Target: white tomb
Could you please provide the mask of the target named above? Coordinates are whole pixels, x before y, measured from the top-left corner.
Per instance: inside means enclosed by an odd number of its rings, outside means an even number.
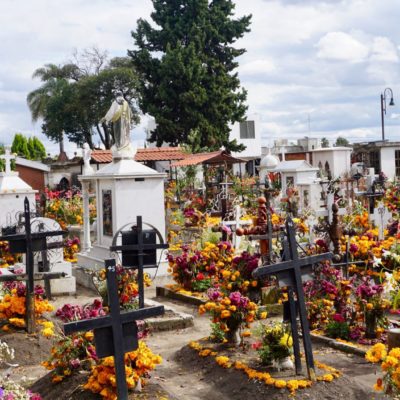
[[[18,214],[24,211],[24,201],[26,196],[28,198],[31,210],[35,210],[35,194],[37,191],[35,190],[20,178],[18,172],[11,171],[11,160],[16,158],[11,152],[11,146],[5,146],[5,155],[0,155],[0,159],[5,160],[5,172],[0,172],[0,227],[4,227],[16,224]]]
[[[89,170],[87,174],[79,176],[83,188],[84,210],[84,236],[83,251],[78,256],[78,265],[85,268],[100,268],[104,266],[104,260],[112,256],[109,249],[115,234],[124,226],[128,224],[135,225],[137,216],[141,216],[144,224],[144,229],[148,229],[144,223],[149,223],[158,229],[165,241],[164,179],[167,176],[133,160],[133,155],[123,159],[114,155],[113,162],[100,170],[93,173]],[[89,185],[94,185],[96,196],[97,222],[96,221],[97,237],[96,243],[92,244],[90,240],[90,230],[88,209],[89,199]],[[158,275],[167,274],[165,267],[165,271],[159,271]]]

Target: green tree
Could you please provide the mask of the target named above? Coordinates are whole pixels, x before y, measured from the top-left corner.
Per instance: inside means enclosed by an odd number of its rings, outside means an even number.
[[[30,137],[28,140],[28,149],[30,154],[30,158],[33,160],[41,160],[46,157],[46,151],[45,147],[41,141],[35,136],[34,137]]]
[[[342,146],[347,147],[345,146],[349,146],[350,143],[349,142],[346,138],[342,137],[339,136],[336,140],[335,145],[337,147]]]
[[[121,90],[125,98],[131,105],[134,123],[139,121],[138,111],[134,107],[138,80],[130,58],[115,58],[108,61],[106,53],[94,48],[85,50],[81,53],[75,53],[73,61],[61,66],[48,65],[35,71],[34,77],[39,77],[44,83],[43,85],[28,95],[28,104],[31,110],[32,118],[43,118],[42,128],[45,135],[54,141],[61,141],[64,133],[69,140],[81,146],[85,141],[94,149],[94,136],[98,135],[107,150],[113,143],[113,135],[112,126],[98,123],[106,113],[114,98],[114,90]]]
[[[329,143],[328,139],[324,137],[324,138],[321,139],[321,147],[323,148],[327,148],[329,147]]]
[[[230,124],[244,119],[247,108],[245,104],[247,93],[240,85],[236,69],[238,65],[236,59],[246,51],[232,45],[249,30],[251,15],[234,19],[234,5],[232,0],[180,0],[169,2],[162,0],[152,0],[155,9],[151,16],[157,28],[153,27],[148,21],[139,18],[136,31],[132,33],[137,49],[128,52],[141,79],[139,103],[143,112],[153,115],[158,126],[151,134],[150,140],[160,145],[164,142],[176,145],[188,142],[188,135],[195,131],[200,135],[200,145],[214,151],[224,145],[229,150],[243,150],[244,146],[238,146],[236,141],[229,141]]]
[[[28,159],[32,158],[29,150],[27,138],[23,135],[19,133],[16,133],[14,137],[11,148],[12,153],[14,153],[21,157]]]

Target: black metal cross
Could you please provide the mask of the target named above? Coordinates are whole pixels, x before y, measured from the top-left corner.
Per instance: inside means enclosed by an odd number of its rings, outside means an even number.
[[[96,349],[96,353],[99,358],[113,356],[116,375],[117,389],[118,400],[128,400],[128,389],[126,383],[125,365],[124,358],[125,353],[135,350],[138,346],[138,342],[136,321],[163,314],[164,312],[164,306],[157,306],[126,312],[120,312],[116,272],[116,264],[114,259],[105,260],[107,283],[107,287],[110,310],[110,315],[96,318],[68,323],[63,326],[64,333],[68,335],[76,332],[83,331],[94,330],[94,336]]]
[[[286,221],[286,238],[283,244],[285,261],[272,265],[264,265],[258,268],[253,272],[253,276],[259,278],[271,275],[275,275],[278,279],[280,285],[288,287],[288,294],[290,314],[290,318],[295,358],[296,374],[300,373],[301,366],[299,340],[297,328],[296,309],[296,303],[294,299],[294,293],[296,294],[303,339],[303,343],[305,352],[307,369],[309,379],[316,380],[312,348],[303,288],[302,277],[310,272],[312,265],[322,261],[332,259],[333,253],[327,253],[301,258],[299,258],[295,236],[295,228],[292,220],[289,216]]]
[[[21,234],[15,234],[0,236],[0,240],[9,242],[10,252],[14,254],[22,253],[26,254],[26,274],[24,279],[20,276],[16,275],[16,279],[11,279],[5,278],[1,280],[26,280],[26,328],[28,333],[33,333],[35,329],[35,308],[34,281],[41,278],[45,280],[59,278],[65,275],[61,273],[44,273],[37,276],[34,273],[34,263],[33,252],[38,251],[44,251],[52,248],[63,247],[63,242],[51,243],[47,243],[47,237],[67,235],[65,231],[35,232],[31,233],[31,223],[30,206],[27,196],[24,201],[24,217],[25,233]]]
[[[144,268],[153,268],[157,267],[157,249],[164,249],[168,248],[168,244],[164,244],[160,233],[154,226],[147,224],[153,229],[149,230],[143,230],[142,216],[137,216],[137,222],[135,226],[133,226],[131,231],[122,231],[122,245],[116,245],[117,236],[121,229],[117,233],[113,240],[113,244],[110,248],[110,251],[115,252],[120,251],[122,255],[122,267],[131,267],[138,270],[139,305],[139,309],[144,307]],[[158,236],[160,243],[156,244],[156,236]]]

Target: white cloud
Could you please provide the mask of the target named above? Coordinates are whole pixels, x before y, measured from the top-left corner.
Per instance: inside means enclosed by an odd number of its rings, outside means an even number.
[[[346,61],[351,63],[364,62],[369,54],[369,48],[351,35],[344,32],[329,32],[319,40],[316,46],[318,50],[317,57],[323,59],[341,61]]]
[[[370,58],[372,61],[385,62],[390,62],[399,63],[399,58],[398,51],[392,41],[386,37],[377,37],[373,39],[372,48],[372,53]]]
[[[241,76],[247,76],[265,74],[269,73],[276,70],[276,67],[273,61],[268,59],[258,59],[239,66],[239,72]]]

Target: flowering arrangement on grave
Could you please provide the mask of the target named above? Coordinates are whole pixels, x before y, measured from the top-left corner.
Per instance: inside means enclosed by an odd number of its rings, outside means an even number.
[[[5,320],[11,325],[18,328],[25,327],[26,299],[26,285],[22,282],[12,281],[3,283],[1,291],[2,295],[0,302],[0,318]],[[53,307],[44,297],[44,289],[38,285],[35,288],[35,314],[38,319],[43,313],[53,311]],[[9,325],[4,325],[2,329],[7,330],[9,329]]]
[[[145,385],[145,378],[156,366],[162,362],[161,356],[154,354],[149,348],[144,341],[139,341],[138,349],[134,351],[130,352],[125,355],[125,362],[126,382],[129,389],[134,389],[138,384]],[[115,372],[114,361],[113,357],[106,357],[96,365],[92,367],[91,374],[84,388],[100,395],[107,400],[117,400],[117,396]]]
[[[193,291],[203,292],[212,286],[213,282],[218,279],[218,271],[231,264],[234,250],[230,242],[220,242],[216,244],[207,241],[201,249],[193,249],[185,245],[181,247],[182,252],[181,255],[175,257],[171,254],[168,254],[169,270],[175,282],[186,290]]]
[[[118,292],[121,309],[125,310],[136,309],[138,306],[138,301],[139,289],[137,281],[137,270],[122,267],[119,264],[116,268],[117,281],[118,285]],[[106,272],[105,268],[100,270],[96,270],[92,272],[92,279],[95,286],[102,299],[102,304],[107,307],[108,301],[106,277]],[[150,287],[152,283],[149,275],[145,272],[144,277],[144,284],[146,287]]]
[[[249,300],[249,298],[243,295],[238,291],[230,291],[225,284],[221,286],[209,289],[207,293],[209,300],[205,305],[201,305],[199,309],[200,315],[208,311],[212,317],[212,324],[213,333],[212,338],[217,341],[229,342],[235,344],[240,344],[239,334],[243,337],[250,336],[250,332],[246,331],[242,332],[243,328],[249,328],[249,324],[256,319],[257,309],[257,305]],[[231,279],[238,276],[238,271],[231,275]]]
[[[201,227],[204,225],[205,219],[205,215],[199,210],[191,206],[184,208],[183,213],[185,219],[184,223],[185,227]]]
[[[60,382],[67,377],[76,372],[82,369],[89,370],[91,366],[95,364],[98,360],[95,349],[93,332],[88,332],[76,334],[69,336],[60,335],[56,343],[51,350],[51,355],[48,360],[42,362],[42,366],[51,371],[53,371],[52,382],[55,383]]]
[[[106,315],[106,311],[103,307],[102,301],[95,299],[93,303],[82,306],[80,305],[65,304],[57,310],[55,315],[65,323],[67,322],[78,321],[80,320],[94,318]]]
[[[392,183],[386,185],[386,187],[385,194],[383,199],[384,203],[389,210],[397,216],[399,215],[400,205],[400,185],[397,181]]]
[[[20,385],[14,382],[8,374],[5,376],[0,376],[0,399],[9,400],[42,400],[41,396],[26,389]],[[14,359],[15,355],[14,349],[9,347],[7,343],[0,340],[0,364],[10,365],[9,363]]]
[[[62,229],[66,229],[68,225],[83,225],[83,202],[81,192],[77,191],[72,192],[71,190],[66,192],[53,191],[45,189],[46,202],[45,217],[55,219],[60,225]],[[94,201],[90,200],[89,209],[90,222],[93,222],[96,217],[96,209]]]
[[[73,237],[75,238],[70,238],[65,241],[63,250],[64,256],[64,260],[66,261],[73,262],[77,262],[76,254],[80,251],[80,241],[78,237]]]
[[[287,324],[281,323],[277,323],[272,326],[261,325],[258,333],[262,339],[252,344],[252,348],[257,351],[263,365],[271,365],[274,363],[280,364],[284,360],[288,358],[293,352],[293,340],[290,331],[290,326]]]
[[[241,178],[239,177],[232,177],[232,184],[231,189],[236,197],[241,198],[242,202],[241,206],[244,210],[244,213],[251,216],[257,216],[258,206],[257,198],[259,197],[257,192],[256,187],[258,181],[258,177],[252,176],[245,176]]]
[[[400,348],[393,348],[388,352],[386,347],[383,343],[378,343],[368,350],[365,356],[366,360],[373,363],[377,363],[381,362],[381,367],[383,374],[383,378],[378,378],[374,386],[375,391],[384,391],[397,399],[400,394]]]
[[[0,241],[0,268],[6,268],[13,264],[17,261],[17,257],[9,252],[9,245],[7,241]]]

